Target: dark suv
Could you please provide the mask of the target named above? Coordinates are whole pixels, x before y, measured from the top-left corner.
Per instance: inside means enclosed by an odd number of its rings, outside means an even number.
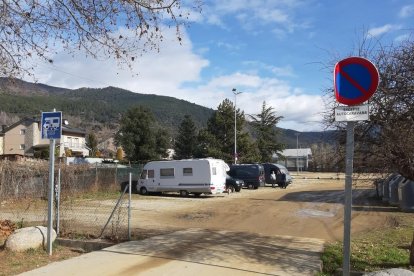
[[[232,177],[240,179],[244,181],[244,186],[250,189],[258,189],[260,185],[261,186],[264,186],[265,180],[264,173],[264,169],[262,165],[258,164],[234,164],[230,166],[230,171],[227,173]]]
[[[226,175],[226,189],[229,191],[234,192],[240,192],[243,186],[244,186],[244,182],[243,180],[234,178],[228,175]]]
[[[265,163],[261,165],[263,165],[265,172],[265,182],[272,185],[276,184],[280,187],[285,188],[290,184],[292,183],[292,178],[287,168],[282,165],[273,163]],[[274,172],[276,176],[276,180],[272,180],[271,177],[272,172]],[[282,174],[286,175],[284,180],[283,181]]]

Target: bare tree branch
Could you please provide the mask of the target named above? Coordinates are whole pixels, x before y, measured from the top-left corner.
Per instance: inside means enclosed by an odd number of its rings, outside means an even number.
[[[181,40],[180,32],[182,27],[187,23],[188,16],[182,16],[182,0],[38,0],[0,0],[0,56],[1,76],[19,77],[23,74],[34,72],[27,64],[33,58],[37,56],[46,61],[53,62],[52,56],[63,48],[66,52],[85,51],[87,55],[94,57],[113,58],[120,63],[131,66],[133,60],[150,50],[159,50],[159,43],[163,40],[162,26],[175,27],[177,40]],[[191,12],[199,12],[201,8],[201,0],[195,0]]]

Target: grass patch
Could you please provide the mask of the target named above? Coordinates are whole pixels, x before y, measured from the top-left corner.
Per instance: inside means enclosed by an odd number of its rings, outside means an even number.
[[[367,232],[352,235],[351,248],[351,270],[356,271],[369,272],[392,268],[414,269],[409,266],[409,249],[413,236],[414,226],[414,219],[407,216],[396,217],[401,223],[397,226],[374,230]],[[343,252],[342,250],[343,242],[336,242],[327,245],[321,257],[323,264],[323,275],[333,275],[337,269],[342,269],[342,265]]]
[[[76,200],[111,200],[119,198],[120,194],[120,192],[116,190],[111,190],[113,191],[89,191],[81,193],[77,193],[74,195],[70,195],[71,199]]]
[[[14,275],[22,273],[36,268],[41,267],[53,262],[60,261],[74,257],[82,254],[74,251],[69,248],[61,246],[53,245],[52,256],[49,256],[46,251],[42,248],[36,249],[30,249],[23,252],[13,252],[0,247],[0,276],[10,275]]]

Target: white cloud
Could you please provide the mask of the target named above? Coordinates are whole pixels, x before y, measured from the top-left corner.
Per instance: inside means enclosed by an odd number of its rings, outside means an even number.
[[[301,23],[302,19],[295,19],[295,11],[300,8],[303,8],[304,2],[296,0],[274,1],[244,0],[228,0],[226,1],[210,1],[210,5],[204,10],[205,21],[210,24],[216,25],[226,29],[230,28],[226,24],[224,20],[230,16],[234,16],[237,20],[239,24],[243,29],[247,30],[252,34],[260,32],[261,28],[257,27],[269,25],[283,34],[290,33],[299,28],[307,28],[307,24]],[[284,37],[280,33],[278,37]]]
[[[263,101],[274,108],[278,116],[283,116],[279,126],[281,127],[295,129],[301,131],[320,130],[322,118],[321,114],[324,109],[324,105],[321,96],[305,94],[299,89],[292,87],[287,83],[276,78],[264,78],[254,74],[249,74],[236,73],[220,77],[212,80],[207,85],[185,91],[186,97],[190,101],[203,104],[216,109],[219,104],[226,98],[234,102],[234,95],[231,88],[235,88],[240,92],[244,93],[237,95],[237,107],[249,114],[256,114],[260,112]]]
[[[260,85],[253,87],[244,87],[245,90],[237,89],[245,92],[237,96],[237,106],[244,110],[246,114],[258,114],[261,109],[263,101],[266,101],[267,106],[272,106],[278,115],[284,117],[280,122],[279,126],[285,128],[289,128],[301,131],[321,130],[322,115],[321,114],[325,108],[321,96],[317,95],[303,94],[298,93],[299,89],[295,89],[285,82],[275,79],[260,78]],[[230,89],[227,89],[227,97],[233,101],[234,99]]]
[[[288,66],[280,67],[278,67],[274,66],[269,69],[277,76],[286,77],[294,77],[295,75],[293,71],[293,69],[289,64]]]
[[[89,87],[97,88],[101,87],[114,86],[141,93],[164,95],[186,100],[204,106],[216,109],[221,102],[226,98],[234,100],[232,88],[236,88],[243,93],[237,97],[237,105],[248,114],[256,114],[260,112],[263,101],[274,108],[278,115],[284,117],[279,126],[294,129],[301,131],[322,129],[319,123],[321,119],[320,113],[324,107],[320,95],[309,95],[279,78],[293,75],[293,69],[289,66],[278,67],[252,62],[250,66],[254,69],[247,73],[237,72],[217,76],[207,80],[201,80],[201,72],[211,64],[200,54],[196,54],[191,42],[185,31],[183,33],[183,42],[180,46],[176,40],[174,30],[167,30],[159,53],[149,52],[137,59],[131,71],[125,68],[123,70],[119,68],[114,60],[97,60],[80,55],[72,56],[64,53],[60,53],[53,57],[55,65],[43,65],[36,69],[35,73],[39,82],[54,86],[70,88]],[[274,73],[267,77],[261,76],[258,71],[263,70]]]
[[[408,5],[403,7],[402,7],[399,13],[399,16],[402,18],[406,18],[412,16],[414,13],[414,5]]]
[[[404,35],[397,36],[394,40],[398,42],[400,42],[408,40],[410,37],[408,34],[402,34]]]
[[[252,94],[241,94],[239,99],[237,101],[246,113],[251,114],[256,114],[260,112],[263,101],[266,101],[267,106],[273,106],[278,116],[282,116],[284,117],[277,126],[294,129],[301,131],[320,130],[322,118],[321,114],[324,109],[324,105],[321,96],[317,95],[298,94],[296,89],[283,82],[272,79],[262,79],[262,85]]]
[[[259,19],[269,23],[275,22],[278,23],[288,23],[289,21],[289,16],[286,12],[279,9],[271,9],[269,10],[265,8],[261,9],[259,9],[255,12],[255,16]]]
[[[90,58],[86,58],[80,54],[73,57],[70,55],[62,52],[52,57],[55,61],[53,67],[49,65],[39,66],[35,73],[39,81],[51,85],[70,88],[77,88],[86,86],[93,87],[104,87],[109,85],[118,87],[141,93],[163,93],[163,91],[168,91],[173,87],[177,87],[182,83],[189,81],[198,81],[201,70],[209,64],[209,61],[193,53],[191,44],[184,30],[182,34],[183,38],[182,46],[176,40],[174,30],[167,29],[164,33],[165,38],[160,47],[160,52],[149,52],[138,58],[134,63],[131,71],[125,66],[121,69],[114,60],[98,60]]]
[[[264,70],[265,72],[269,72],[273,74],[274,76],[279,77],[296,77],[296,73],[295,75],[292,65],[280,66],[275,66],[271,65],[258,61],[254,61],[248,60],[250,61],[244,61],[243,64],[245,67],[249,68],[249,72],[256,73],[260,71],[260,70]]]
[[[393,30],[397,29],[397,27],[393,25],[389,24],[387,24],[385,25],[380,27],[372,28],[368,30],[368,35],[372,37],[377,37],[389,32]]]
[[[227,49],[226,50],[231,52],[235,51],[240,50],[241,46],[238,44],[233,44],[219,41],[218,43],[217,41],[217,45],[220,49],[221,48]]]

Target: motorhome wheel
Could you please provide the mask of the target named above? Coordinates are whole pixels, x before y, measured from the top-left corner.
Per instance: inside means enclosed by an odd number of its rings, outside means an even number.
[[[143,186],[140,190],[141,195],[147,195],[148,193],[147,189],[144,187]]]

